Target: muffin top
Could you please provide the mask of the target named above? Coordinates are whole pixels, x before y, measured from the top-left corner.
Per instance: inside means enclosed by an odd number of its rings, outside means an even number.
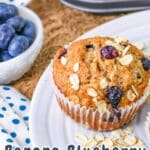
[[[100,106],[104,108],[114,108],[123,107],[131,104],[139,99],[144,93],[145,88],[148,86],[149,78],[150,62],[149,58],[145,57],[142,51],[135,46],[129,43],[129,41],[125,39],[117,38],[114,39],[109,37],[96,37],[77,41],[65,47],[58,50],[55,56],[53,66],[53,75],[55,83],[60,91],[67,97],[76,104],[83,106],[96,108]]]

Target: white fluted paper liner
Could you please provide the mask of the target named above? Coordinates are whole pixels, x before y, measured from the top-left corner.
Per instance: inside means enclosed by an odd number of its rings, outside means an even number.
[[[145,102],[150,93],[150,83],[147,87],[144,92],[144,95],[136,102],[135,102],[129,106],[125,107],[121,107],[117,110],[119,111],[121,115],[119,120],[115,114],[113,117],[113,121],[110,121],[110,118],[112,118],[112,112],[111,112],[107,109],[106,111],[102,112],[97,109],[92,108],[88,108],[79,104],[75,104],[66,97],[65,97],[63,93],[62,94],[56,85],[53,79],[53,61],[51,62],[50,71],[50,76],[52,83],[53,88],[58,102],[62,110],[71,117],[71,118],[85,126],[89,128],[101,131],[106,131],[116,129],[121,127],[130,122],[136,115],[140,110]]]
[[[146,116],[145,128],[145,132],[147,136],[147,138],[149,142],[150,145],[150,113],[149,111],[147,118]]]

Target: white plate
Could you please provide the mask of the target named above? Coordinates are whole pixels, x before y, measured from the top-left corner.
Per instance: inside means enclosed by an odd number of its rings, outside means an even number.
[[[51,82],[49,76],[49,66],[42,76],[37,86],[32,100],[31,109],[30,116],[31,114],[30,124],[31,132],[31,136],[33,144],[40,146],[59,146],[63,150],[64,150],[67,144],[76,144],[74,138],[76,133],[91,134],[89,133],[93,131],[89,131],[73,121],[68,117],[62,113],[58,105],[54,96],[52,87],[51,86]],[[119,35],[123,35],[133,42],[137,42],[142,40],[146,40],[150,39],[150,19],[146,19],[150,17],[150,11],[142,11],[144,12],[137,13],[127,16],[118,19],[98,27],[90,31],[77,39],[85,38],[98,35],[107,35],[112,36]],[[148,142],[145,137],[144,127],[143,123],[146,116],[145,115],[148,109],[150,110],[150,105],[147,105],[143,110],[142,114],[138,115],[134,122],[135,128],[135,134],[138,136],[148,145]]]

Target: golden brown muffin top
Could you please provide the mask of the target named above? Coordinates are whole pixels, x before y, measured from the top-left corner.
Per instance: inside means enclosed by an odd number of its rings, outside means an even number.
[[[61,92],[72,101],[76,104],[80,104],[82,106],[92,107],[96,108],[100,105],[104,107],[113,108],[130,105],[131,103],[135,102],[143,95],[144,91],[148,84],[149,78],[149,68],[150,63],[148,58],[144,57],[143,52],[133,45],[128,42],[127,40],[118,38],[113,39],[108,37],[95,37],[74,42],[66,48],[59,49],[54,59],[53,70],[53,74],[55,83]]]

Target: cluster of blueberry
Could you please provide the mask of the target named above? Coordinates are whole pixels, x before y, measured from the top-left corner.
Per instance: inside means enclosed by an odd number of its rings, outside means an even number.
[[[0,62],[2,62],[10,59],[17,56],[23,52],[28,48],[29,48],[35,39],[36,33],[36,31],[34,23],[19,16],[19,12],[17,7],[16,6],[3,3],[0,3]]]

